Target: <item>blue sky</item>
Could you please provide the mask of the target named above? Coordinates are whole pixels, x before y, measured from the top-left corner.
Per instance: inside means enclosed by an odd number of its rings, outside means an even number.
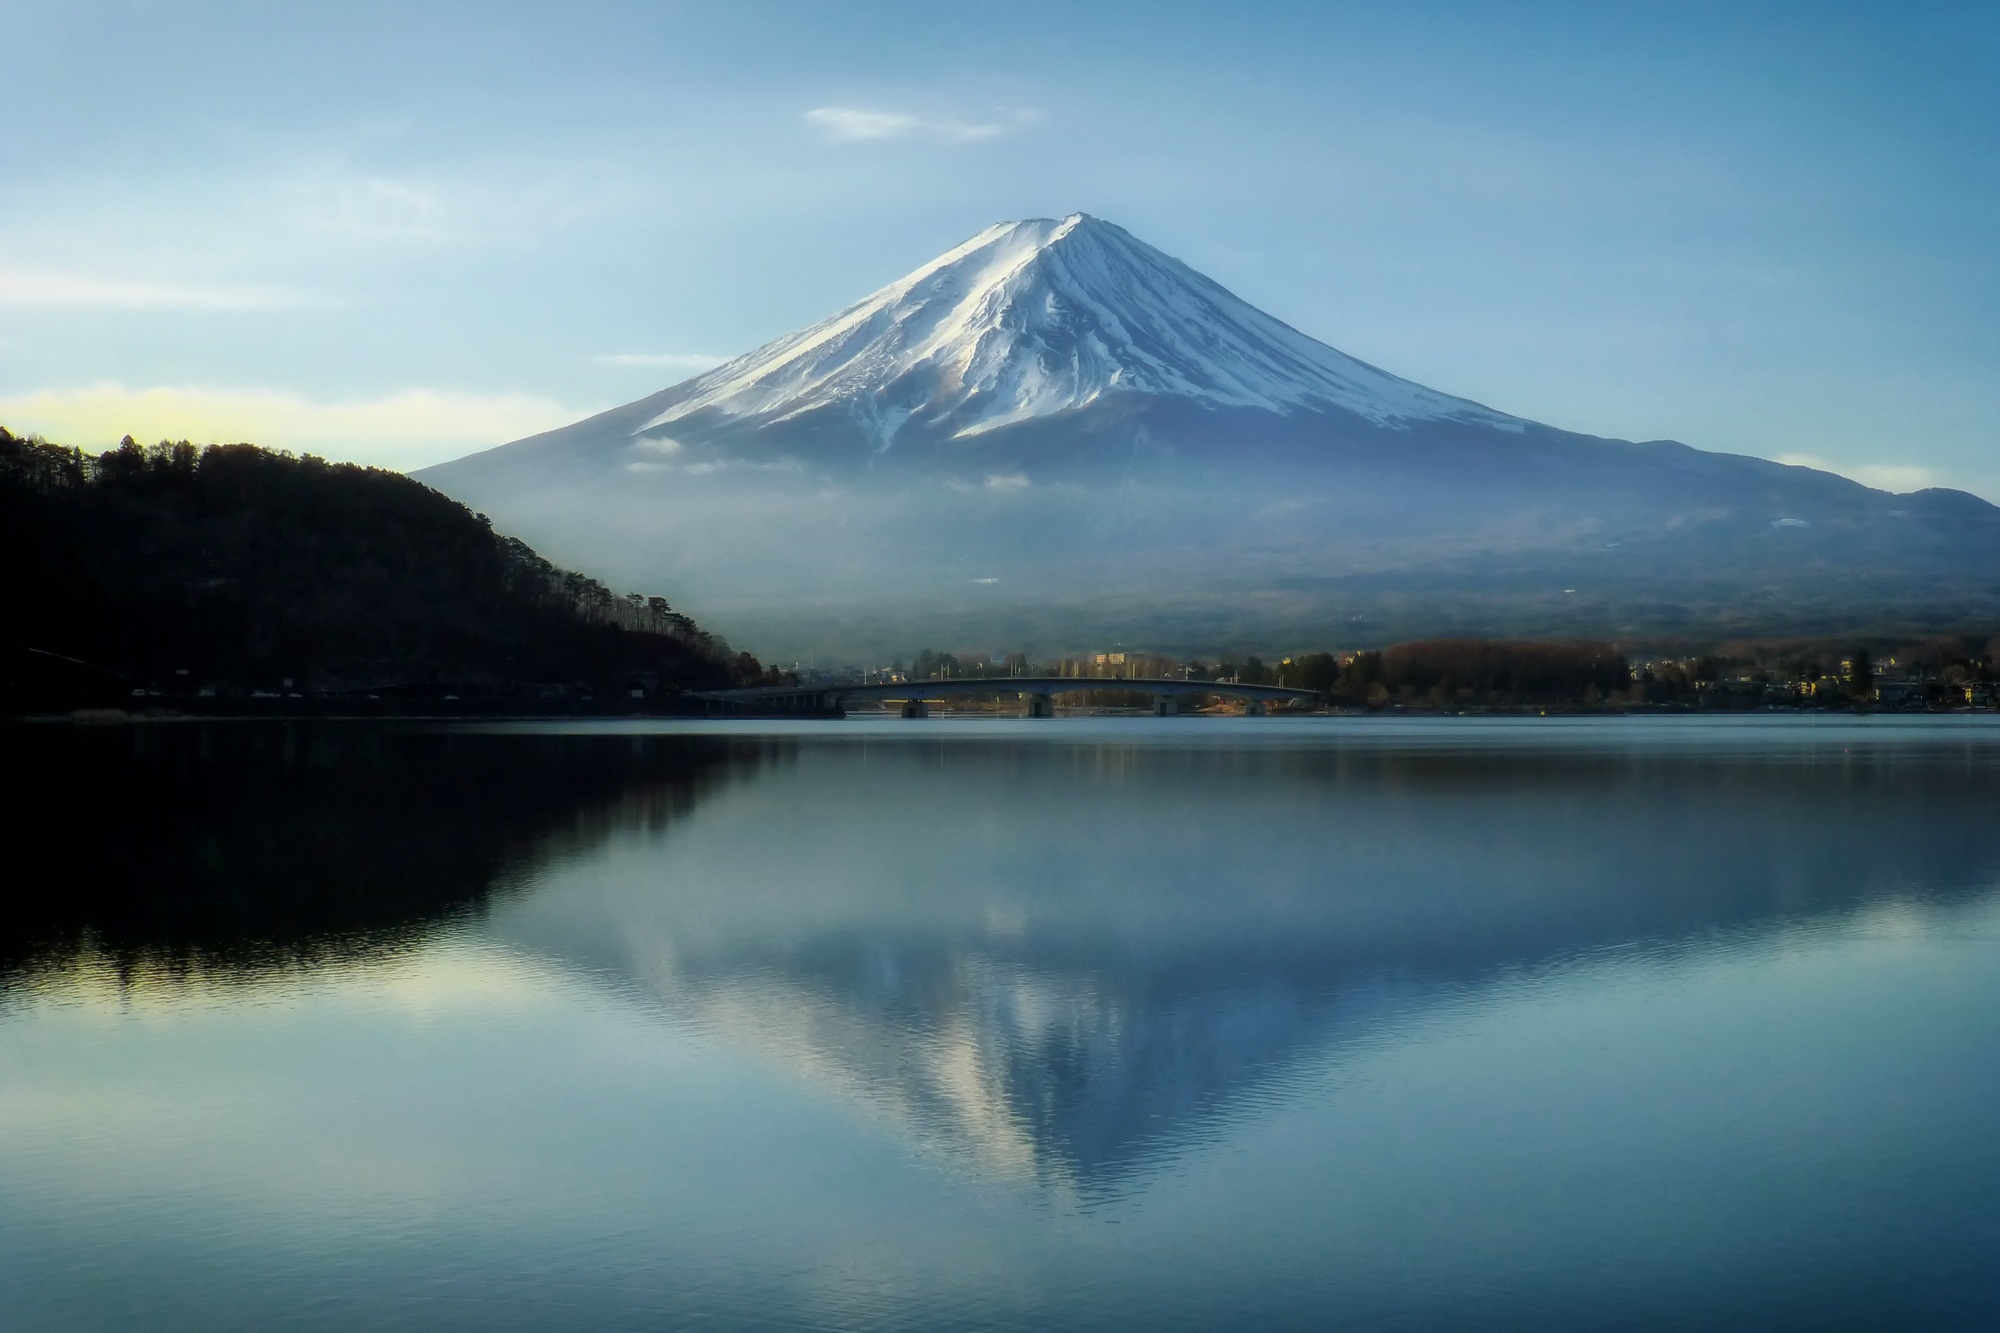
[[[1311,334],[1398,373],[1556,426],[1824,463],[1893,489],[1953,483],[2000,500],[2000,13],[1994,4],[750,4],[55,4],[3,2],[0,38],[8,89],[0,130],[0,423],[95,447],[124,433],[241,439],[411,468],[629,401],[834,310],[996,220],[1086,211],[1114,220]]]

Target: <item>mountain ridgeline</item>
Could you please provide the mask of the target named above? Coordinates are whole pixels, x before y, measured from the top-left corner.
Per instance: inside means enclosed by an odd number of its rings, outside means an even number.
[[[1295,330],[1114,225],[1083,215],[996,225],[834,316],[685,382],[573,425],[426,470],[422,479],[492,514],[562,560],[624,580],[665,587],[706,621],[782,654],[882,655],[922,634],[1047,650],[1116,639],[1183,653],[1282,641],[1375,645],[1426,637],[1600,638],[1943,632],[1990,624],[2000,607],[2000,509],[1961,491],[1886,494],[1834,474],[1660,441],[1634,443],[1566,432],[1404,380]]]
[[[0,671],[9,707],[17,710],[155,698],[342,695],[375,700],[489,702],[506,707],[628,705],[635,687],[648,699],[672,690],[768,682],[770,673],[657,598],[619,597],[593,579],[555,567],[462,505],[401,474],[236,445],[134,444],[95,456],[0,431],[0,546],[10,586]]]

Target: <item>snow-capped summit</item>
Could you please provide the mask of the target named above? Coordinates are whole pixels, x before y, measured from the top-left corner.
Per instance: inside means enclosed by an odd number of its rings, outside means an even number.
[[[1118,392],[1170,396],[1218,407],[1246,407],[1286,413],[1299,409],[1340,408],[1378,424],[1444,420],[1510,426],[1516,419],[1396,377],[1320,343],[1250,305],[1206,277],[1110,223],[1078,212],[1060,220],[1038,219],[997,224],[819,324],[783,337],[691,381],[635,433],[654,432],[703,414],[777,422],[828,409],[850,415],[883,450],[911,420],[957,438],[1083,406]]]

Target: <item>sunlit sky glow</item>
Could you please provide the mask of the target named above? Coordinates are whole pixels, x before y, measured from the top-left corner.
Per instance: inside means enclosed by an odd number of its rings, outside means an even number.
[[[121,435],[243,439],[406,468],[442,460],[631,400],[829,313],[997,220],[1086,210],[1119,223],[1316,337],[1428,385],[1571,429],[1817,462],[1896,489],[1940,482],[2000,495],[2000,8],[1987,4],[1006,5],[51,4],[5,0],[0,27],[11,91],[0,125],[0,424],[98,448]]]

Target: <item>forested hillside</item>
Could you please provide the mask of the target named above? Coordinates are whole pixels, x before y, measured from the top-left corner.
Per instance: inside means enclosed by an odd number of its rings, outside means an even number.
[[[10,711],[143,697],[233,698],[251,696],[550,701],[598,707],[695,688],[762,682],[771,674],[656,598],[620,597],[592,579],[555,567],[465,507],[400,474],[240,445],[134,444],[96,456],[0,431],[0,556],[8,573],[0,682]]]

